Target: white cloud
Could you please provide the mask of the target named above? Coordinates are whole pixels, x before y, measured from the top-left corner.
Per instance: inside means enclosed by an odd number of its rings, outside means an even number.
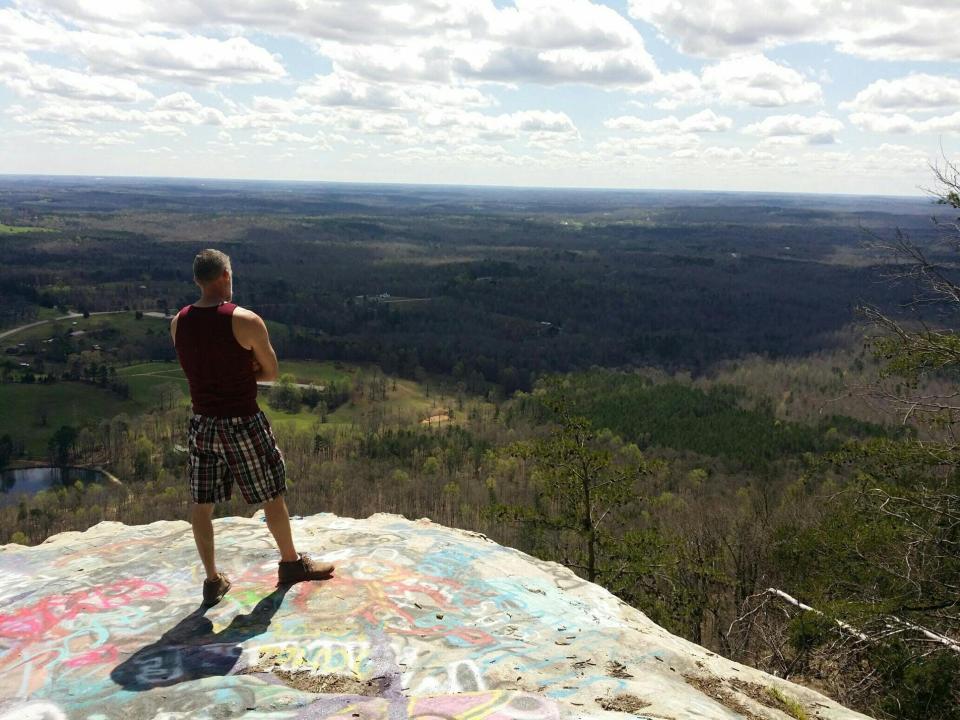
[[[158,110],[191,111],[199,110],[202,107],[200,103],[194,99],[192,95],[184,91],[180,91],[165,96],[158,99],[153,107]]]
[[[548,3],[541,0],[520,0],[515,7],[497,9],[491,4],[478,3],[486,8],[481,14],[485,20],[451,34],[424,34],[414,39],[401,35],[371,42],[355,39],[317,42],[318,51],[332,59],[337,70],[376,82],[453,82],[455,78],[505,83],[532,82],[545,84],[576,83],[605,85],[646,83],[655,76],[656,66],[643,44],[641,36],[628,21],[610,8],[583,0],[560,0]]]
[[[717,104],[732,106],[778,107],[799,104],[818,104],[822,102],[821,86],[792,68],[775,62],[762,55],[747,55],[722,61],[705,66],[699,76],[687,71],[661,74],[647,87],[639,88],[642,93],[662,96],[655,103],[656,107],[666,110],[673,109],[682,105]]]
[[[636,46],[639,35],[631,23],[613,9],[587,0],[516,0],[515,7],[505,7],[488,16],[490,23],[490,36],[510,45],[546,49],[580,47],[590,51],[599,51],[617,49],[629,49]]]
[[[460,49],[454,67],[460,74],[480,79],[507,82],[533,81],[546,84],[565,83],[588,83],[602,85],[627,85],[647,83],[655,77],[657,70],[653,59],[646,50],[641,35],[625,18],[611,8],[585,0],[516,0],[515,7],[507,7],[488,14],[489,29],[485,36],[474,39],[482,41]]]
[[[0,8],[0,35],[3,39],[4,48],[8,51],[19,50],[48,50],[61,44],[67,32],[62,26],[47,18],[39,19],[27,15],[12,7]]]
[[[186,131],[182,128],[178,126],[163,124],[149,123],[143,126],[145,132],[152,134],[165,135],[171,136],[186,137],[187,135]]]
[[[458,60],[453,67],[460,75],[479,80],[507,82],[531,82],[543,84],[577,83],[603,85],[643,85],[655,77],[656,67],[651,57],[640,47],[627,50],[607,51],[592,51],[581,48],[569,48],[543,51],[505,46],[491,48],[484,56]]]
[[[286,131],[281,129],[271,129],[269,130],[260,130],[254,133],[253,139],[254,143],[269,146],[280,144],[286,144],[309,145],[314,150],[330,150],[331,147],[321,133],[317,133],[313,135],[306,135],[302,133]]]
[[[4,39],[4,49],[11,50],[57,52],[83,61],[89,66],[85,69],[90,76],[98,74],[125,77],[140,80],[148,79],[184,82],[195,85],[212,85],[220,83],[254,83],[283,78],[285,71],[279,59],[243,37],[218,38],[185,33],[171,35],[143,34],[135,30],[103,32],[71,29],[56,20],[47,12],[30,14],[14,8],[0,8],[0,34]],[[111,10],[120,6],[110,5]]]
[[[94,68],[119,74],[185,82],[192,85],[214,85],[220,83],[255,83],[282,78],[286,72],[278,59],[262,48],[241,37],[234,37],[226,40],[194,35],[167,37],[156,35],[134,36],[116,36],[84,32],[71,36],[70,42]]]
[[[806,80],[801,73],[771,60],[762,55],[751,55],[728,60],[706,67],[702,74],[702,84],[706,91],[721,103],[771,107],[807,103],[817,103],[822,101],[820,86],[816,83]]]
[[[81,72],[33,62],[23,53],[2,53],[0,57],[0,82],[23,96],[52,95],[66,98],[128,103],[149,99],[154,96],[131,80]]]
[[[149,32],[190,29],[207,26],[233,26],[319,39],[345,39],[357,42],[369,42],[381,38],[397,38],[460,32],[486,25],[486,16],[495,9],[489,0],[407,0],[402,5],[381,0],[234,0],[230,2],[210,2],[203,0],[179,0],[165,3],[148,0],[126,0],[122,3],[105,3],[99,0],[22,0],[21,5],[54,10],[82,26],[95,29],[144,29]]]
[[[177,93],[155,101],[153,109],[121,108],[105,102],[73,101],[48,102],[32,109],[20,107],[8,109],[8,114],[21,123],[54,133],[61,132],[67,135],[73,132],[84,134],[96,132],[97,127],[107,134],[114,132],[111,127],[118,125],[134,126],[147,132],[168,135],[185,135],[185,127],[206,125],[213,126],[223,125],[228,119],[219,109],[201,105],[186,93]]]
[[[910,146],[885,143],[874,149],[869,149],[856,155],[854,163],[863,173],[868,173],[874,170],[894,171],[908,176],[916,173],[918,169],[922,171],[929,167],[931,159],[929,153]]]
[[[827,115],[821,114],[814,116],[804,116],[796,114],[769,116],[744,128],[743,133],[764,138],[791,138],[814,145],[821,144],[831,144],[836,142],[835,134],[844,129],[843,123]]]
[[[868,113],[854,113],[850,115],[850,121],[861,130],[878,133],[893,134],[960,133],[960,112],[956,112],[949,115],[931,117],[921,120],[902,113],[887,114],[866,112]]]
[[[426,114],[423,119],[424,128],[447,131],[449,138],[457,138],[461,143],[463,138],[503,141],[517,139],[525,134],[533,134],[541,143],[549,136],[578,137],[578,131],[572,120],[564,113],[549,111],[521,111],[513,113],[496,115],[450,110],[452,111],[437,111]]]
[[[81,144],[102,147],[133,144],[141,134],[137,132],[124,130],[107,132],[85,128],[79,128],[69,126],[62,128],[38,128],[33,134],[44,138],[46,142],[51,142],[57,144]]]
[[[424,111],[432,108],[449,106],[458,108],[487,106],[495,104],[495,99],[475,88],[457,85],[448,85],[427,83],[405,84],[376,83],[343,74],[332,73],[315,77],[310,83],[302,85],[297,89],[297,96],[313,105],[337,106],[407,111]]]
[[[901,112],[935,110],[952,107],[960,106],[960,82],[957,78],[919,73],[895,79],[882,79],[875,81],[859,92],[853,100],[839,104],[841,108],[856,111]]]
[[[960,5],[952,0],[858,0],[806,0],[802,2],[772,3],[764,0],[629,0],[629,13],[635,18],[652,24],[665,39],[686,53],[706,57],[724,57],[800,42],[819,42],[832,44],[842,52],[871,59],[894,60],[956,60],[960,55],[954,32],[960,24]]]
[[[419,130],[410,124],[406,118],[392,114],[363,112],[346,114],[332,117],[333,125],[344,132],[358,132],[365,134],[381,135],[390,137],[394,142],[404,138],[413,140],[420,136]]]
[[[921,174],[929,166],[931,159],[927,153],[910,146],[886,143],[876,147],[867,147],[854,152],[838,152],[832,151],[806,154],[798,158],[801,165],[810,172],[836,175],[842,177],[860,178],[866,183],[881,175],[904,178],[917,177],[918,168]]]
[[[741,163],[746,162],[755,163],[760,161],[765,162],[771,161],[775,159],[774,155],[768,152],[751,149],[746,149],[738,147],[726,147],[712,146],[703,149],[698,155],[700,158],[711,161],[720,161],[726,163]]]
[[[396,164],[415,165],[418,157],[445,169],[442,181],[471,177],[472,164],[523,170],[503,175],[503,180],[612,184],[655,177],[746,185],[761,175],[737,170],[737,179],[723,176],[725,167],[777,166],[796,161],[813,172],[832,163],[853,162],[849,153],[829,153],[813,144],[835,141],[844,127],[834,102],[826,109],[820,83],[847,78],[852,69],[829,54],[822,64],[806,60],[795,66],[763,55],[764,50],[796,42],[821,42],[869,57],[960,57],[950,34],[958,8],[957,0],[805,0],[778,5],[751,0],[646,0],[630,3],[634,16],[648,18],[669,42],[710,60],[662,73],[643,41],[647,29],[599,0],[240,0],[218,3],[202,0],[104,2],[100,0],[13,0],[0,9],[0,83],[20,96],[0,113],[7,149],[30,137],[38,150],[50,142],[110,145],[176,145],[187,172],[230,147],[228,172],[269,175],[284,166],[306,173],[311,164],[276,161],[328,150],[321,171],[349,165],[374,177],[403,178]],[[960,131],[960,83],[941,69],[908,75],[914,64],[895,77],[871,83],[840,107],[851,114],[843,138],[854,155],[861,142],[855,131],[941,136]],[[784,108],[768,119],[749,111],[744,134],[733,137],[735,108]],[[672,159],[703,163],[711,172],[671,175],[662,165]],[[124,151],[98,154],[118,168],[133,155],[148,168],[151,156]],[[649,109],[615,117],[618,109],[644,100]],[[902,168],[917,155],[894,149]],[[255,95],[235,88],[240,84],[257,84]],[[597,90],[545,86],[590,85]],[[17,147],[24,168],[29,153]]]
[[[731,129],[733,125],[733,121],[730,117],[718,115],[708,108],[682,119],[672,116],[651,120],[633,116],[622,116],[608,119],[604,123],[605,127],[617,130],[628,130],[636,132],[653,133],[678,132],[682,133],[719,132]]]
[[[451,66],[457,53],[454,44],[441,38],[426,37],[410,41],[386,43],[375,42],[351,43],[340,41],[326,41],[315,44],[319,53],[329,58],[338,72],[355,76],[368,81],[393,83],[416,82],[452,82]],[[465,49],[472,47],[468,42]]]
[[[230,27],[297,36],[313,41],[320,52],[333,60],[335,68],[372,80],[399,82],[410,80],[445,82],[454,76],[508,83],[526,81],[543,83],[642,84],[654,78],[657,69],[634,25],[615,10],[590,0],[515,0],[515,5],[499,8],[490,0],[409,0],[401,5],[374,0],[278,0],[211,3],[198,0],[160,3],[131,0],[115,7],[91,0],[46,0],[44,10],[54,9],[89,30],[78,34],[97,38],[99,43],[119,45],[117,64],[132,61],[140,73],[154,67],[154,72],[200,83],[199,72],[244,82],[280,76],[280,68],[267,53],[239,36],[223,42],[191,35],[176,38],[183,46],[174,54],[192,61],[198,75],[177,74],[177,68],[153,41],[157,34],[138,36],[134,47],[125,47],[123,38],[135,32],[193,31],[198,27]],[[106,63],[108,54],[87,49],[91,62]],[[193,48],[204,39],[223,47]],[[212,62],[217,54],[228,56],[225,62]],[[34,0],[24,0],[23,7],[38,7]]]
[[[683,105],[702,104],[710,102],[699,76],[689,71],[678,71],[658,75],[651,83],[640,90],[646,94],[659,95],[660,97],[654,104],[659,110],[673,110]]]
[[[688,149],[695,148],[701,144],[700,138],[694,134],[663,133],[664,134],[625,138],[614,138],[597,143],[595,147],[600,156],[617,158],[630,157],[640,155],[648,155],[650,151],[665,150]]]

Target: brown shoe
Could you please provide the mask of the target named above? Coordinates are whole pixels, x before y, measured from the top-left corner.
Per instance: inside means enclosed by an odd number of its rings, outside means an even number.
[[[279,562],[278,579],[278,585],[290,584],[308,580],[318,580],[330,578],[335,566],[330,563],[325,563],[312,560],[306,555],[301,553],[299,560],[287,562],[283,561]]]
[[[215,581],[204,580],[203,587],[203,603],[206,607],[218,604],[230,588],[232,584],[230,580],[221,572]]]

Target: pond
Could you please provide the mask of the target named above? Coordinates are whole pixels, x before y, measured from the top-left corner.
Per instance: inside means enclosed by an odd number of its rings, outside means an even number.
[[[68,467],[34,467],[4,470],[0,472],[0,506],[16,505],[21,494],[33,495],[42,490],[72,485],[78,480],[84,483],[102,482],[108,477],[100,471],[88,468]]]

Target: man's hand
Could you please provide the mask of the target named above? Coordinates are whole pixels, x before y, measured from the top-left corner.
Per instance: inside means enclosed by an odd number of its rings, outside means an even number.
[[[252,360],[252,369],[255,375],[259,374],[262,369],[262,367],[258,361],[254,357]]]

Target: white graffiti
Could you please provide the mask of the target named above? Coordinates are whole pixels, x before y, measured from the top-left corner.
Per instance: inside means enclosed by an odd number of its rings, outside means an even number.
[[[11,708],[0,708],[0,720],[67,720],[66,715],[54,704],[47,702],[38,701],[15,705]]]

